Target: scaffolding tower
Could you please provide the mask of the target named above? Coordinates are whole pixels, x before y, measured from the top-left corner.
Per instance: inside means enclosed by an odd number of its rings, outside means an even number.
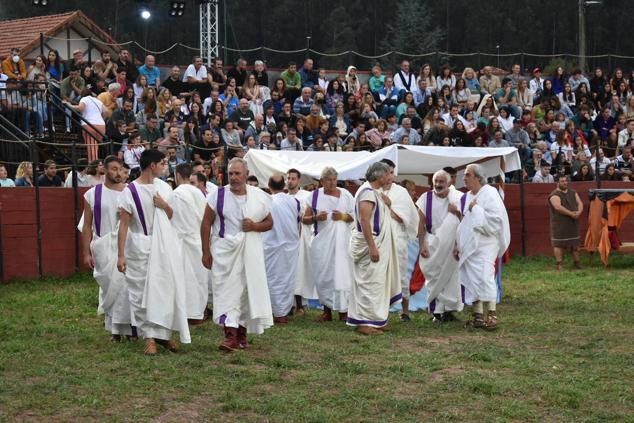
[[[200,12],[200,54],[204,62],[207,66],[211,65],[214,58],[218,56],[218,4],[219,0],[201,0],[199,8]]]

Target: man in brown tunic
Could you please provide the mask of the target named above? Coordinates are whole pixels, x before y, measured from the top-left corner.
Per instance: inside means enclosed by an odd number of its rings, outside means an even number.
[[[559,175],[557,182],[557,187],[549,196],[550,226],[551,240],[557,264],[557,270],[561,270],[564,256],[564,250],[571,249],[575,268],[580,269],[579,252],[580,237],[579,233],[578,220],[583,211],[583,205],[577,193],[572,189],[568,188],[569,183],[569,179],[567,175]]]

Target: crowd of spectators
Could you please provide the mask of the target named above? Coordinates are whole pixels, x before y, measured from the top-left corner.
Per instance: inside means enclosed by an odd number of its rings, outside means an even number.
[[[460,71],[444,65],[436,71],[428,63],[415,70],[406,59],[393,72],[374,65],[368,78],[351,65],[340,76],[330,77],[308,57],[301,65],[293,62],[274,79],[260,60],[249,67],[244,58],[228,69],[220,58],[208,68],[197,55],[184,72],[176,65],[162,81],[154,56],[148,55],[141,66],[136,66],[129,51],[121,50],[116,61],[105,51],[95,63],[87,63],[81,51],[76,51],[71,59],[63,61],[55,49],[26,66],[15,51],[2,63],[3,92],[0,103],[3,112],[15,112],[13,95],[21,80],[48,83],[48,89],[91,124],[84,132],[91,163],[107,153],[106,147],[98,145],[104,132],[115,143],[117,152],[134,173],[138,169],[140,153],[147,148],[159,148],[168,154],[171,169],[181,162],[191,160],[207,166],[210,179],[220,181],[227,158],[243,156],[248,149],[330,151],[373,151],[392,144],[432,145],[451,147],[517,147],[525,168],[524,179],[535,182],[551,182],[555,173],[567,173],[574,180],[630,180],[632,176],[634,127],[634,72],[628,76],[618,67],[608,74],[599,68],[587,76],[580,69],[568,70],[558,67],[548,76],[537,67],[527,76],[517,64],[506,75],[488,65],[479,71],[469,67]],[[47,115],[36,117],[34,131],[43,132]],[[67,130],[72,130],[72,122],[67,120]],[[43,101],[35,95],[33,101]],[[27,130],[31,129],[27,115]]]

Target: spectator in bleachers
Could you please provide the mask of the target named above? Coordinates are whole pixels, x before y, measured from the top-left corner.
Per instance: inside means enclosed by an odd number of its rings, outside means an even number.
[[[462,77],[466,81],[466,86],[470,91],[473,96],[480,96],[481,88],[477,75],[473,68],[467,67],[463,70]]]
[[[296,134],[296,131],[293,127],[288,129],[287,137],[282,140],[280,144],[280,149],[288,151],[302,151],[303,147],[302,143]]]
[[[552,83],[552,88],[555,95],[559,94],[563,91],[564,85],[568,80],[567,76],[563,67],[559,66],[554,71],[550,79]]]
[[[239,105],[239,98],[234,85],[236,80],[232,78],[228,78],[228,82],[224,93],[219,96],[219,100],[223,106],[226,111],[226,116],[231,116],[234,111]],[[211,112],[217,113],[216,109]]]
[[[60,187],[64,184],[61,179],[57,174],[57,167],[56,163],[52,160],[47,160],[44,164],[44,172],[39,176],[38,181],[38,185],[41,187]]]
[[[98,95],[97,98],[103,105],[103,106],[107,112],[105,112],[106,117],[110,117],[117,108],[117,98],[119,94],[120,89],[120,85],[117,83],[112,83],[108,85],[108,90]]]
[[[247,62],[244,58],[240,58],[236,61],[236,65],[227,73],[227,80],[231,78],[235,79],[236,87],[242,87],[248,75],[247,68]]]
[[[210,84],[217,83],[220,89],[223,89],[226,82],[227,77],[224,71],[224,64],[222,58],[214,58],[213,63],[208,73],[208,77]]]
[[[472,94],[470,90],[466,85],[466,81],[462,78],[458,78],[455,83],[454,89],[453,87],[452,92],[452,104],[457,104],[461,106],[461,107],[465,107],[467,102],[470,101]]]
[[[88,187],[92,186],[87,174],[88,160],[84,158],[79,158],[77,161],[77,187]],[[75,172],[71,170],[68,173],[63,186],[67,188],[73,188],[73,175]]]
[[[410,64],[408,60],[404,60],[401,62],[400,69],[394,74],[393,79],[394,85],[398,91],[400,96],[403,96],[405,92],[413,92],[416,88],[416,76],[412,73],[410,73]],[[351,66],[347,69],[350,71]],[[354,69],[356,73],[356,68],[354,68]]]
[[[602,174],[601,176],[601,180],[612,181],[622,181],[622,179],[618,172],[616,170],[616,166],[612,163],[611,163],[606,166],[605,170]]]
[[[606,140],[610,134],[610,133],[615,132],[616,119],[611,116],[610,108],[605,107],[601,110],[601,114],[596,117],[594,121],[594,128],[601,140]]]
[[[536,183],[554,183],[554,176],[550,173],[551,169],[550,164],[542,159],[539,168],[535,173],[533,177],[531,182]]]
[[[72,58],[68,59],[64,64],[64,69],[63,76],[66,77],[68,76],[68,70],[73,67],[79,69],[82,74],[85,67],[90,68],[89,64],[84,60],[84,52],[80,49],[75,49],[72,54]]]
[[[133,104],[133,100],[127,98],[122,101],[122,105],[113,112],[111,116],[111,121],[121,121],[125,122],[127,127],[127,131],[131,131],[137,129],[136,116],[133,110],[134,106]]]
[[[572,180],[577,182],[586,181],[591,181],[595,180],[593,171],[587,163],[582,163],[578,170],[573,173]]]
[[[300,95],[301,84],[301,76],[297,70],[297,66],[295,62],[289,62],[288,68],[280,74],[280,77],[284,83],[284,92],[279,92],[283,97],[289,101],[294,102],[296,98]],[[281,90],[276,80],[276,90]]]
[[[313,60],[309,58],[306,58],[302,67],[299,71],[300,76],[301,80],[301,87],[303,88],[307,87],[312,90],[316,90],[319,86],[318,81],[318,73],[313,69],[314,64]]]
[[[248,100],[250,110],[255,114],[263,114],[264,110],[263,105],[265,101],[270,100],[270,93],[268,87],[259,85],[255,74],[250,74],[247,79],[244,86],[242,88],[242,96]]]
[[[590,85],[589,81],[588,80],[583,74],[581,70],[577,68],[573,70],[568,82],[570,84],[573,91],[576,91],[579,86],[581,83],[585,83],[586,85]]]
[[[119,53],[118,61],[114,62],[118,69],[122,69],[126,71],[126,77],[129,85],[133,84],[137,79],[139,72],[135,65],[130,51],[124,48]]]
[[[310,109],[310,112],[306,119],[306,128],[312,132],[317,132],[320,128],[323,123],[328,121],[321,115],[321,109],[318,104],[313,104]]]
[[[6,168],[4,164],[0,164],[0,187],[14,187],[16,186],[13,180],[9,178],[8,177],[8,173]]]
[[[533,102],[535,97],[534,94],[528,86],[528,81],[525,79],[521,79],[518,86],[517,97],[517,102],[519,107],[524,111],[531,110],[533,106]]]
[[[618,67],[614,69],[613,74],[609,81],[611,86],[611,91],[616,91],[621,82],[625,82],[626,81],[624,75],[624,74],[621,68]]]
[[[31,162],[24,161],[20,163],[16,171],[15,184],[16,187],[34,187],[33,178],[33,166]]]
[[[493,133],[493,139],[489,141],[488,146],[488,147],[495,148],[499,148],[508,147],[510,146],[508,142],[504,139],[504,135],[502,131],[500,129],[496,129]]]
[[[119,95],[132,99],[135,106],[134,110],[136,113],[136,100],[137,100],[135,91],[133,86],[129,86],[126,79],[126,75],[124,70],[117,69],[116,76],[114,82],[118,83],[121,86]],[[130,93],[128,93],[128,89],[130,89]]]
[[[250,124],[255,118],[253,111],[250,110],[248,101],[245,97],[239,100],[239,104],[237,108],[231,114],[229,118],[233,121],[236,127],[240,129],[241,132],[246,131]]]
[[[408,107],[411,106],[415,108],[416,106],[415,102],[414,101],[414,97],[412,92],[406,92],[402,97],[401,101],[397,107],[395,113],[397,117],[397,119],[400,119],[402,115],[406,113]]]
[[[438,73],[437,79],[436,81],[437,87],[449,86],[450,90],[453,90],[456,84],[456,77],[452,72],[451,68],[448,64],[444,64],[440,69]]]
[[[511,80],[513,89],[516,90],[518,89],[520,81],[524,79],[524,78],[521,74],[521,66],[518,64],[514,64],[511,69],[511,72],[507,77]]]
[[[388,128],[387,123],[385,120],[382,119],[377,121],[376,126],[366,132],[369,141],[375,148],[379,148],[387,146],[391,143],[390,132]]]
[[[618,133],[618,148],[622,148],[631,143],[631,140],[634,139],[634,118],[631,118],[626,121],[626,127]]]
[[[431,65],[427,64],[423,64],[420,69],[419,74],[416,79],[417,85],[420,80],[425,80],[428,88],[432,94],[436,94],[437,88],[436,79]]]
[[[100,60],[97,60],[93,65],[93,70],[98,78],[103,79],[108,83],[114,82],[116,78],[117,69],[117,65],[111,60],[111,56],[109,51],[102,51],[101,53]]]
[[[62,81],[60,86],[61,100],[72,105],[78,105],[81,97],[81,93],[85,86],[85,82],[79,74],[79,69],[73,68],[69,70],[69,76]],[[71,127],[71,113],[67,111],[66,124],[66,131],[70,133]]]
[[[501,87],[500,81],[498,77],[492,73],[492,66],[485,66],[483,70],[483,74],[480,78],[480,83],[482,92],[487,94],[492,95],[496,94]]]
[[[10,78],[14,79],[18,81],[25,80],[27,77],[27,69],[24,60],[20,56],[20,49],[16,47],[10,49],[10,51],[6,58],[1,62],[2,69],[2,73],[6,75]]]
[[[397,130],[393,132],[390,136],[392,143],[401,143],[401,139],[404,135],[408,136],[409,140],[409,144],[414,145],[419,145],[421,142],[421,136],[416,130],[412,128],[411,120],[407,117],[402,120],[401,125]]]
[[[602,68],[599,67],[595,69],[592,79],[590,81],[589,87],[593,95],[593,100],[596,100],[597,95],[603,93],[605,85],[608,81],[605,76]]]
[[[277,116],[276,120],[279,128],[282,123],[286,123],[288,127],[295,126],[296,116],[293,114],[290,102],[287,102],[283,104],[281,113]]]
[[[377,95],[383,88],[385,84],[386,76],[382,74],[382,70],[381,66],[377,64],[377,65],[373,66],[371,71],[373,75],[369,79],[368,83],[371,92]]]
[[[516,147],[522,161],[525,161],[531,158],[530,139],[528,133],[522,128],[521,121],[517,120],[512,122],[512,127],[504,133],[504,137],[510,145]]]
[[[301,91],[301,96],[297,98],[294,102],[293,107],[293,112],[297,115],[305,117],[310,114],[310,109],[314,102],[311,96],[311,88],[307,87],[303,87]]]
[[[144,75],[147,79],[148,85],[154,86],[158,89],[160,85],[160,69],[154,64],[156,63],[154,55],[147,55],[145,59],[145,64],[138,68],[138,73]]]
[[[632,176],[633,169],[634,165],[634,159],[631,146],[627,146],[622,149],[622,154],[616,157],[614,162],[616,170],[620,177],[625,181],[629,181],[634,180]]]
[[[414,93],[414,102],[417,108],[418,108],[420,104],[425,103],[427,99],[432,97],[432,92],[428,89],[426,79],[418,79],[418,85],[417,89]]]
[[[361,88],[361,85],[357,75],[357,68],[354,66],[348,66],[344,80],[344,89],[345,93],[355,96]]]
[[[45,59],[43,55],[38,55],[33,62],[28,68],[27,75],[25,79],[33,81],[37,75],[42,74],[48,79],[48,73],[46,64]]]
[[[502,87],[495,92],[494,98],[499,107],[504,105],[508,106],[511,114],[518,120],[521,116],[521,110],[517,103],[517,95],[516,91],[512,87],[512,81],[508,77],[503,79],[502,83]]]

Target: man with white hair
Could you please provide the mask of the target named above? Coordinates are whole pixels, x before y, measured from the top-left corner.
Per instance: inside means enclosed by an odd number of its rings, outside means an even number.
[[[108,85],[108,90],[98,95],[97,99],[101,101],[104,107],[108,111],[103,111],[110,117],[114,111],[118,106],[116,101],[118,96],[121,89],[121,85],[115,82]]]
[[[401,127],[392,133],[391,138],[392,143],[399,143],[404,136],[409,136],[409,145],[418,145],[421,141],[421,137],[419,133],[414,129],[412,127],[411,119],[407,117],[403,118],[401,123]]]
[[[213,302],[213,321],[224,328],[224,339],[219,348],[224,351],[230,352],[248,348],[247,333],[261,334],[266,329],[273,325],[272,312],[267,281],[263,249],[262,234],[273,227],[273,219],[270,212],[271,199],[263,190],[247,185],[248,169],[246,161],[240,158],[233,158],[228,165],[228,185],[220,187],[215,195],[209,195],[201,228],[203,263],[205,267],[212,270]]]
[[[407,92],[413,92],[417,90],[416,81],[416,76],[410,73],[410,64],[408,60],[403,60],[401,63],[400,70],[395,73],[394,78],[394,84],[395,88],[399,91],[399,97],[401,97]]]
[[[293,113],[298,116],[306,118],[310,115],[310,110],[315,101],[311,97],[312,93],[312,89],[308,87],[301,88],[301,96],[294,100],[293,107]]]
[[[458,277],[458,263],[452,256],[452,250],[455,244],[456,233],[461,217],[459,212],[460,200],[463,193],[451,188],[451,175],[444,170],[439,170],[433,176],[432,181],[433,185],[431,190],[421,196],[416,203],[420,217],[420,221],[418,229],[422,247],[419,265],[424,276],[428,290],[428,296],[427,300],[429,312],[434,315],[434,323],[441,323],[455,320],[452,311],[461,311],[463,307],[461,289]]]
[[[337,171],[331,167],[325,167],[321,173],[321,180],[322,188],[313,191],[310,197],[302,219],[304,224],[313,226],[313,237],[310,247],[310,265],[313,270],[312,276],[319,300],[324,307],[323,313],[319,320],[323,322],[332,320],[332,310],[339,312],[339,320],[346,321],[348,309],[348,298],[353,280],[352,259],[349,253],[349,247],[354,209],[354,199],[348,191],[337,187]]]
[[[496,312],[497,289],[495,261],[504,254],[510,243],[510,229],[507,212],[499,192],[493,187],[487,184],[483,168],[477,164],[467,165],[464,175],[464,184],[469,191],[461,197],[460,208],[463,217],[458,229],[453,255],[459,262],[459,278],[465,289],[465,303],[473,305],[473,319],[466,323],[468,328],[483,328],[487,330],[495,330],[499,324]],[[484,302],[488,311],[485,322],[484,318]]]
[[[415,205],[406,189],[398,184],[394,183],[394,173],[395,165],[390,159],[384,159],[380,162],[387,164],[389,168],[388,179],[387,184],[381,188],[380,192],[384,194],[391,200],[390,213],[390,222],[397,246],[397,254],[401,285],[403,298],[402,303],[402,312],[400,317],[403,322],[410,322],[409,314],[410,280],[407,270],[408,262],[408,248],[409,242],[416,239],[419,223],[419,216]]]
[[[278,173],[274,173],[269,179],[268,186],[272,195],[271,214],[275,224],[272,229],[264,233],[263,237],[267,279],[271,301],[274,324],[288,324],[288,315],[291,311],[294,304],[298,258],[298,251],[300,239],[300,217],[301,209],[299,200],[284,192],[285,184],[284,177]]]
[[[355,217],[357,222],[354,227],[350,245],[350,249],[354,264],[354,278],[350,295],[348,325],[356,327],[358,333],[371,336],[381,335],[387,326],[390,306],[400,301],[402,297],[397,254],[396,237],[393,233],[389,215],[391,202],[387,196],[378,191],[388,183],[390,176],[390,168],[384,163],[378,162],[370,165],[366,173],[366,182],[358,190],[355,197]]]

